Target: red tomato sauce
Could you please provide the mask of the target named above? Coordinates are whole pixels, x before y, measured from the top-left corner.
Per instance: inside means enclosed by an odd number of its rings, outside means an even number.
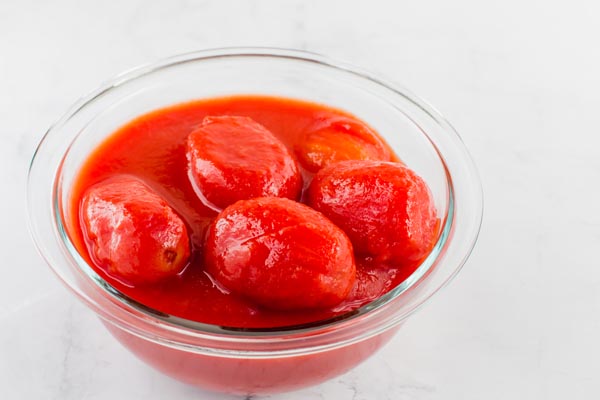
[[[420,264],[398,266],[374,263],[371,259],[357,257],[357,279],[347,299],[333,308],[315,310],[281,311],[264,308],[224,290],[204,269],[202,260],[203,244],[208,226],[218,213],[203,204],[194,191],[187,174],[186,141],[189,134],[208,116],[232,115],[249,117],[266,127],[293,152],[295,147],[299,145],[306,128],[321,120],[347,118],[362,124],[356,117],[328,106],[284,98],[260,96],[235,96],[189,102],[157,110],[134,119],[116,131],[97,147],[85,162],[73,184],[70,200],[71,218],[67,223],[70,236],[77,249],[98,274],[119,291],[138,302],[161,312],[195,321],[230,327],[245,328],[269,328],[303,324],[335,317],[355,309],[379,297],[406,279]],[[129,174],[138,177],[165,199],[184,221],[189,232],[191,253],[189,264],[179,275],[151,285],[133,286],[112,277],[102,268],[94,263],[87,250],[79,219],[79,211],[84,193],[92,185],[117,174]],[[305,190],[314,174],[301,167]]]

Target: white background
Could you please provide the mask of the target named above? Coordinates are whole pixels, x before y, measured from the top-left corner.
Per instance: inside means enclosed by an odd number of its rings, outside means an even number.
[[[345,60],[396,80],[435,105],[457,127],[480,169],[487,204],[479,243],[464,270],[452,284],[412,318],[386,348],[354,371],[317,387],[269,399],[600,399],[600,263],[596,254],[600,243],[600,53],[600,4],[596,1],[459,0],[449,1],[112,1],[0,1],[0,259],[0,399],[222,399],[230,397],[203,392],[166,378],[139,362],[110,337],[96,318],[60,285],[35,251],[26,229],[25,200],[26,169],[35,147],[48,126],[80,96],[122,70],[180,52],[220,46],[267,45],[312,50]]]

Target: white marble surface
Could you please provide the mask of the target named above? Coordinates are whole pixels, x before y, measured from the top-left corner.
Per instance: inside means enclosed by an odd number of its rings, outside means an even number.
[[[600,264],[595,253],[600,244],[600,104],[599,3],[594,1],[558,1],[508,0],[500,2],[469,0],[441,1],[122,1],[113,2],[4,0],[0,4],[0,203],[3,216],[0,228],[2,271],[0,278],[0,399],[228,399],[184,386],[148,368],[115,342],[91,313],[70,296],[36,254],[25,227],[25,171],[36,144],[50,123],[81,95],[122,70],[172,54],[203,48],[237,45],[266,45],[308,49],[341,58],[399,81],[440,108],[461,133],[479,167],[486,196],[485,220],[477,249],[456,281],[410,320],[386,349],[348,374],[317,387],[270,399],[600,399]]]

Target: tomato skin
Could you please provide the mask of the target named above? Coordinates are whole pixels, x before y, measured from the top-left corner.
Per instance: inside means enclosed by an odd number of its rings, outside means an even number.
[[[336,305],[346,298],[354,283],[356,270],[351,243],[342,231],[321,214],[302,204],[286,199],[265,197],[236,202],[221,213],[209,228],[205,249],[205,269],[229,290],[250,299],[267,308],[286,310],[324,308]]]
[[[307,129],[302,141],[295,146],[295,153],[303,167],[312,172],[316,172],[326,166],[336,162],[350,160],[372,160],[391,161],[392,153],[380,138],[366,125],[355,119],[339,116],[335,118],[330,117],[315,123]]]
[[[282,142],[263,126],[248,117],[230,116],[207,116],[200,125],[187,138],[187,156],[191,181],[203,201],[214,208],[222,209],[237,201],[257,197],[266,196],[283,197],[293,199],[298,198],[302,187],[302,178],[296,162]]]
[[[101,182],[89,188],[82,197],[80,216],[83,231],[88,252],[97,263],[106,270],[108,274],[128,284],[140,285],[154,283],[177,274],[185,268],[190,254],[189,240],[185,224],[167,203],[153,190],[140,180],[132,176],[119,175]]]
[[[430,252],[436,238],[439,223],[431,193],[425,182],[414,172],[402,164],[377,161],[344,161],[324,168],[316,174],[308,189],[307,201],[310,206],[321,212],[346,232],[352,243],[357,254],[368,257],[379,262],[390,262],[402,265],[407,265],[419,261]]]

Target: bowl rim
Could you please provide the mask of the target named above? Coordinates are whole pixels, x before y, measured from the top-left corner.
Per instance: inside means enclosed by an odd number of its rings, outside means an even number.
[[[349,328],[359,320],[364,325],[366,320],[375,318],[386,306],[419,283],[430,271],[432,266],[450,243],[450,235],[455,223],[455,195],[452,177],[446,165],[446,161],[434,142],[423,132],[437,152],[445,170],[449,190],[448,209],[444,216],[441,232],[434,249],[418,268],[401,284],[377,299],[354,310],[329,319],[301,325],[271,328],[248,328],[222,327],[217,325],[202,323],[168,315],[140,304],[117,290],[101,278],[81,257],[70,240],[63,225],[60,207],[60,186],[62,163],[69,150],[62,154],[62,160],[54,175],[52,198],[52,212],[56,230],[68,253],[86,276],[94,281],[103,290],[124,306],[135,310],[136,317],[162,330],[179,335],[192,334],[195,338],[214,339],[224,342],[245,342],[299,339]],[[483,198],[481,186],[476,169],[458,134],[442,115],[427,103],[403,87],[350,64],[333,60],[325,56],[311,52],[280,48],[258,47],[228,47],[185,53],[134,68],[117,75],[75,103],[57,122],[50,127],[39,144],[31,160],[28,177],[28,212],[38,204],[31,197],[32,177],[38,155],[56,132],[85,106],[112,89],[157,71],[184,63],[208,60],[217,58],[252,57],[283,58],[300,62],[308,62],[348,73],[360,79],[365,79],[400,96],[422,110],[446,132],[451,135],[455,145],[461,147],[465,162],[470,169],[472,183],[479,188],[477,202],[480,206],[478,210],[474,210],[477,228],[470,233],[470,241],[465,247],[465,253],[453,272],[441,285],[398,318],[379,324],[378,330],[368,329],[360,335],[333,344],[338,345],[366,339],[397,325],[421,307],[430,298],[453,279],[460,270],[474,247],[480,230],[483,212]],[[167,338],[156,332],[152,335],[122,319],[113,319],[111,315],[91,304],[67,278],[57,270],[44,252],[44,246],[40,244],[43,239],[34,222],[33,213],[29,212],[28,225],[38,251],[64,284],[103,318],[137,335],[172,346],[180,346],[183,342]],[[311,346],[312,350],[323,349],[319,346]]]

